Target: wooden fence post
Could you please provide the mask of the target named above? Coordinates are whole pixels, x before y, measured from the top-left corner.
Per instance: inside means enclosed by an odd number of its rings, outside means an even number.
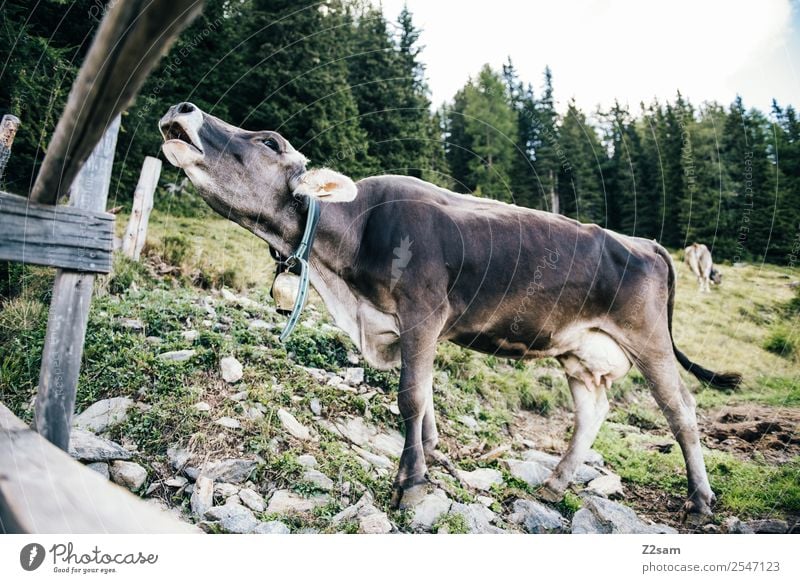
[[[144,160],[135,192],[131,215],[122,244],[122,250],[125,255],[136,261],[139,260],[142,249],[145,244],[150,214],[152,210],[154,193],[158,183],[162,166],[161,160],[148,156]]]
[[[39,380],[39,388],[35,410],[35,425],[40,434],[54,444],[64,450],[68,450],[71,420],[73,412],[95,274],[59,269],[56,275],[50,308]],[[118,114],[108,128],[80,171],[70,191],[70,206],[95,211],[105,211],[120,119]]]
[[[20,120],[15,116],[7,114],[4,115],[0,124],[0,179],[2,179],[5,169],[11,153],[11,149],[13,141],[20,123]]]

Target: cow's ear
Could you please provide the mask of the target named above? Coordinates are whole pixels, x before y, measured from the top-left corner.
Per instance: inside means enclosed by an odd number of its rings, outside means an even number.
[[[354,200],[357,195],[357,189],[355,183],[348,177],[329,169],[322,168],[305,171],[299,178],[293,193],[302,195],[313,196],[327,202],[348,202]]]

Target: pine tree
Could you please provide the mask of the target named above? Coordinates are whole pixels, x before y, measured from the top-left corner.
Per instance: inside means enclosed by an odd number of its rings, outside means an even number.
[[[593,222],[603,225],[607,223],[607,212],[602,187],[601,160],[604,156],[604,152],[594,128],[588,122],[585,115],[572,100],[569,104],[560,126],[559,145],[565,159],[559,168],[558,183],[558,194],[561,206],[561,212],[584,222]]]

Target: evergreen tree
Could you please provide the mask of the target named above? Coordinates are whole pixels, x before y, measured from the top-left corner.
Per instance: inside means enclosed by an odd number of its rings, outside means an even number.
[[[605,226],[607,219],[607,213],[602,186],[601,158],[605,154],[594,128],[588,122],[585,115],[572,100],[569,104],[560,126],[559,145],[566,159],[559,168],[558,183],[558,194],[562,213],[584,222],[594,222]]]

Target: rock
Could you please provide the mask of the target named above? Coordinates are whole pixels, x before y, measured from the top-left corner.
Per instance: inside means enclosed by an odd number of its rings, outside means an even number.
[[[105,399],[94,403],[73,419],[72,424],[75,427],[96,433],[100,433],[112,426],[123,422],[127,417],[128,411],[133,404],[133,400],[126,397],[116,397]]]
[[[483,491],[490,491],[493,486],[502,484],[503,480],[502,473],[496,469],[486,468],[478,468],[470,472],[464,471],[459,471],[459,476],[465,484],[472,488]]]
[[[308,498],[304,497],[289,490],[277,490],[273,494],[269,501],[266,512],[278,514],[301,513],[311,512],[316,507],[324,505],[328,503],[330,499],[327,494],[316,495]]]
[[[215,421],[216,424],[221,426],[227,429],[236,430],[234,429],[238,429],[242,426],[239,421],[233,418],[227,416],[223,416]]]
[[[317,398],[314,398],[310,401],[309,406],[312,412],[316,416],[320,416],[322,412],[322,406],[320,402]]]
[[[224,505],[228,505],[233,504],[238,505],[242,505],[242,501],[238,494],[236,495],[230,496],[229,498],[225,499]]]
[[[411,523],[412,529],[430,531],[435,522],[443,515],[449,511],[453,503],[447,496],[444,491],[437,489],[434,493],[426,494],[426,485],[421,485],[406,490],[401,501],[400,508],[407,508],[413,511],[413,517]]]
[[[677,534],[677,530],[662,524],[645,524],[630,508],[602,497],[591,495],[582,496],[584,504],[584,508],[589,510],[593,514],[603,533],[642,534]]]
[[[143,332],[145,328],[144,324],[141,320],[137,319],[127,318],[120,318],[117,322],[118,327],[129,330],[135,332]]]
[[[282,522],[277,521],[260,522],[253,531],[253,534],[290,534],[290,530],[288,526]]]
[[[623,497],[623,489],[620,476],[616,474],[610,473],[611,474],[602,475],[589,482],[587,486],[586,491],[590,493],[609,498]]]
[[[196,411],[201,412],[208,412],[211,410],[211,406],[206,402],[202,401],[199,402],[194,404],[193,407]]]
[[[196,350],[180,350],[176,351],[172,351],[160,354],[158,358],[164,361],[171,362],[184,362],[189,360],[196,354]]]
[[[394,415],[398,417],[401,413],[400,412],[398,403],[396,401],[392,401],[388,406],[389,411]]]
[[[147,336],[146,339],[147,342],[152,345],[157,345],[162,343],[162,339],[160,337],[154,336]]]
[[[522,525],[526,532],[533,534],[554,533],[562,533],[566,531],[568,524],[565,518],[558,512],[536,501],[519,499],[513,503],[513,512],[508,518],[509,522],[516,524]]]
[[[241,391],[229,396],[228,399],[235,402],[241,402],[246,400],[248,396],[248,392],[245,390],[246,391]]]
[[[481,455],[478,459],[481,461],[492,461],[499,458],[507,452],[511,450],[511,444],[502,444]]]
[[[370,492],[367,490],[357,502],[341,511],[331,519],[332,524],[336,525],[344,521],[349,521],[355,519],[360,516],[366,516],[373,513],[372,509],[374,500]]]
[[[307,469],[303,475],[303,480],[312,483],[318,490],[329,491],[333,489],[334,483],[330,478],[318,470],[314,469]]]
[[[239,504],[233,503],[210,508],[204,515],[208,519],[218,521],[223,530],[229,533],[242,534],[252,533],[260,523],[256,518],[251,510]]]
[[[183,468],[183,472],[190,481],[196,481],[199,475],[200,470],[198,468],[191,466],[187,466]]]
[[[243,378],[243,366],[236,358],[232,356],[221,358],[220,367],[221,375],[224,381],[230,384],[236,383]]]
[[[488,508],[490,508],[494,505],[496,501],[494,498],[487,496],[478,495],[477,497],[476,495],[476,500]]]
[[[571,530],[572,534],[606,534],[611,531],[605,528],[589,509],[585,508],[580,508],[575,513],[572,519]]]
[[[393,526],[386,513],[381,512],[378,512],[359,518],[359,532],[363,534],[385,534],[389,533],[393,530]]]
[[[265,416],[264,412],[257,406],[253,406],[251,407],[246,407],[243,412],[244,417],[248,420],[253,421],[258,421],[264,418]]]
[[[244,505],[252,510],[256,512],[263,512],[266,506],[263,497],[255,491],[249,488],[245,488],[239,491],[238,495]]]
[[[469,533],[474,534],[503,534],[505,531],[491,524],[495,520],[496,516],[494,513],[483,505],[478,503],[468,504],[464,504],[453,502],[449,514],[454,514],[461,515],[464,519]]]
[[[278,409],[278,416],[284,428],[288,432],[294,437],[300,440],[306,441],[311,439],[311,434],[308,428],[303,425],[290,413],[284,409]]]
[[[216,482],[226,482],[234,484],[241,483],[249,479],[256,466],[256,461],[252,460],[234,458],[230,458],[221,461],[211,462],[206,462],[200,470],[199,474],[207,477]]]
[[[754,532],[758,534],[783,534],[787,532],[789,527],[786,521],[778,519],[762,519],[758,520],[752,520],[745,523],[745,526],[749,528]]]
[[[174,446],[170,446],[167,450],[168,459],[172,468],[179,471],[187,464],[191,456],[190,452],[188,450]]]
[[[73,428],[70,434],[69,452],[72,457],[80,461],[87,462],[96,462],[118,460],[127,460],[131,458],[132,454],[118,444],[81,429]]]
[[[108,463],[102,462],[95,462],[87,464],[87,467],[98,473],[102,475],[107,479],[110,479],[110,474],[109,467]]]
[[[189,330],[181,332],[182,339],[190,343],[196,341],[199,336],[199,332],[196,330]]]
[[[392,430],[381,432],[375,427],[368,424],[360,417],[350,417],[337,420],[330,427],[332,431],[337,432],[353,444],[362,447],[367,447],[380,454],[393,457],[399,457],[404,447],[404,438],[398,431]]]
[[[401,433],[392,429],[387,432],[375,435],[369,446],[378,453],[396,458],[400,457],[404,448],[405,441]]]
[[[229,483],[222,482],[220,483],[214,483],[214,494],[220,498],[227,499],[238,494],[241,489],[237,486]]]
[[[110,471],[111,479],[116,483],[133,491],[139,490],[143,485],[147,478],[147,472],[145,468],[134,462],[116,460],[111,464]]]
[[[604,466],[604,459],[602,455],[594,449],[590,449],[584,461],[586,464],[596,466]]]
[[[253,319],[247,327],[251,330],[267,329],[268,330],[272,328],[273,326],[271,323],[267,322],[262,319]]]
[[[730,534],[754,534],[754,531],[737,517],[729,517],[724,520],[722,525],[724,530]]]
[[[355,365],[359,364],[359,358],[358,354],[354,352],[348,351],[346,357],[349,364]]]
[[[365,372],[363,367],[350,367],[345,370],[344,382],[351,386],[357,386],[363,384]]]
[[[378,468],[391,469],[395,464],[387,457],[379,454],[375,454],[356,445],[352,445],[351,447],[358,455],[361,458],[367,462],[372,466]]]
[[[174,488],[178,489],[182,488],[188,484],[188,479],[182,476],[176,476],[165,480],[164,485]]]
[[[534,461],[504,460],[510,472],[514,477],[524,481],[534,488],[541,485],[551,473],[549,469]]]
[[[529,450],[522,455],[524,461],[532,461],[537,463],[551,471],[555,469],[561,458],[560,457],[536,450]],[[600,472],[596,469],[585,464],[581,464],[576,471],[573,481],[577,483],[585,483],[595,479],[600,476]]]
[[[297,462],[301,465],[307,468],[312,468],[316,467],[318,463],[316,459],[313,455],[308,454],[304,454],[297,457]]]
[[[214,483],[208,477],[200,476],[195,484],[191,494],[190,505],[193,514],[200,518],[204,517],[206,513],[213,505]]]
[[[458,421],[467,427],[473,430],[478,429],[479,425],[478,421],[474,417],[466,415],[462,415],[457,418]]]

